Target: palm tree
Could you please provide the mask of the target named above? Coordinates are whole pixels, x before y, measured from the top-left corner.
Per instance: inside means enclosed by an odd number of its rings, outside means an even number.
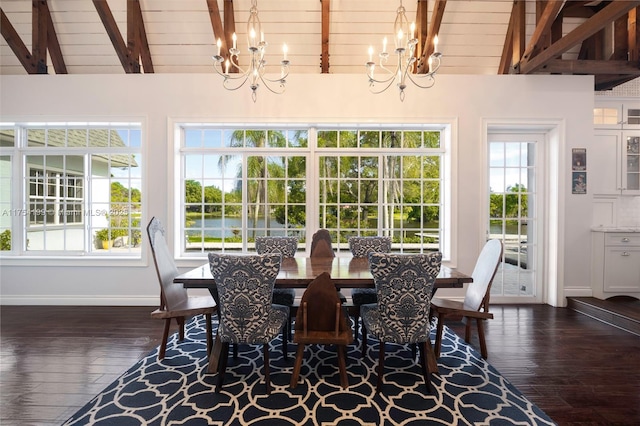
[[[267,159],[263,156],[256,155],[248,157],[247,166],[247,173],[248,181],[246,187],[247,189],[248,213],[254,224],[252,236],[255,240],[255,226],[260,218],[261,206],[265,206],[268,199],[267,194],[267,179],[270,173],[277,173],[277,167],[267,165]],[[253,130],[237,130],[232,133],[230,141],[230,147],[251,147],[255,148],[276,147],[286,147],[286,137],[281,131]],[[220,158],[219,167],[224,168],[228,162],[235,155],[225,155]],[[268,221],[268,213],[264,207],[263,213]],[[242,178],[241,165],[237,177]],[[276,197],[276,194],[270,194]]]

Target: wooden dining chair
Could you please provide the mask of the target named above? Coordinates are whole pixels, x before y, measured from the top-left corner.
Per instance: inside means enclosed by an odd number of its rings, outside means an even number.
[[[298,309],[293,340],[297,345],[296,358],[290,384],[293,389],[297,386],[306,344],[336,345],[341,388],[348,388],[348,380],[346,370],[346,346],[352,343],[353,339],[352,331],[347,322],[347,315],[343,307],[333,282],[329,273],[324,272],[309,284],[302,297],[300,309]]]
[[[430,372],[427,366],[427,354],[432,350],[430,342],[430,323],[429,312],[432,289],[441,266],[442,253],[438,252],[424,254],[409,254],[369,253],[369,263],[375,286],[378,300],[376,304],[361,305],[362,329],[362,356],[366,356],[367,346],[367,332],[379,339],[379,347],[376,391],[380,392],[383,384],[385,349],[385,344],[418,344],[420,348],[420,361],[427,391],[431,392]]]
[[[335,253],[333,249],[331,235],[327,229],[320,229],[313,234],[310,252],[310,258],[320,258],[331,259],[335,257]],[[341,291],[337,290],[337,293],[342,303],[346,303],[347,300],[345,295]]]
[[[216,393],[221,391],[227,364],[229,344],[263,344],[264,373],[267,393],[271,392],[269,361],[269,344],[283,329],[289,317],[289,307],[272,304],[272,294],[276,278],[280,269],[281,254],[275,253],[260,255],[234,255],[209,252],[208,256],[210,269],[218,290],[220,305],[220,324],[218,328],[218,336],[222,345],[218,369]]]
[[[162,340],[159,350],[158,359],[164,359],[171,321],[175,319],[179,327],[179,341],[184,340],[184,331],[185,319],[197,315],[205,315],[207,339],[207,353],[210,354],[212,349],[212,315],[217,309],[216,304],[211,296],[202,296],[194,297],[188,295],[187,291],[182,284],[172,282],[178,273],[173,257],[166,243],[165,236],[165,231],[161,223],[157,218],[153,217],[146,228],[160,288],[160,307],[151,313],[151,317],[155,319],[163,319],[165,323]]]
[[[313,234],[310,252],[310,257],[332,258],[335,257],[335,253],[333,249],[332,244],[331,236],[328,230],[324,229],[320,229]]]
[[[349,247],[354,258],[366,258],[368,254],[374,252],[387,253],[391,252],[392,239],[390,237],[374,236],[353,236],[348,239]],[[353,306],[352,312],[354,320],[355,341],[358,337],[358,333],[360,312],[360,307],[365,304],[377,303],[376,288],[358,288],[352,290],[351,295]]]
[[[435,354],[439,358],[441,347],[442,337],[444,326],[444,321],[447,317],[462,318],[465,325],[465,341],[469,344],[471,335],[471,322],[475,319],[482,356],[485,360],[488,356],[485,338],[484,327],[484,321],[493,318],[493,314],[489,312],[489,304],[491,285],[502,259],[503,249],[502,240],[493,239],[486,242],[477,260],[472,274],[473,282],[468,285],[465,295],[464,301],[458,301],[434,297],[431,306],[431,316],[437,318],[437,328],[435,346]]]

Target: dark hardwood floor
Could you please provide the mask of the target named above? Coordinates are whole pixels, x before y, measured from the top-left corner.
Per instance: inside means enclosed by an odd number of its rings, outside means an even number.
[[[151,307],[0,306],[0,425],[59,425],[129,367],[159,344],[163,322],[150,319]],[[640,337],[566,308],[554,308],[546,305],[526,306],[507,306],[493,305],[494,318],[487,325],[488,360],[493,366],[560,425],[640,425]],[[452,323],[453,328],[461,334],[461,324]]]

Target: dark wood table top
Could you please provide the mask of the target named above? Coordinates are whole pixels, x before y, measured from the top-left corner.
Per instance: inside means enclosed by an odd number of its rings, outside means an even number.
[[[283,260],[280,271],[277,277],[275,286],[279,288],[306,288],[309,283],[323,272],[329,272],[337,288],[373,288],[374,285],[367,258],[336,257],[332,258],[301,258],[296,258]],[[213,280],[208,263],[177,276],[173,282],[181,283],[188,288],[210,288]],[[441,288],[462,288],[463,284],[473,282],[472,277],[454,269],[442,266],[434,287]]]

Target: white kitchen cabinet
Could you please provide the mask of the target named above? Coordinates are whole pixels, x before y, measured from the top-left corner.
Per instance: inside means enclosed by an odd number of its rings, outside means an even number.
[[[592,288],[594,297],[604,299],[620,295],[626,295],[640,298],[640,232],[623,232],[614,229],[610,232],[604,231],[592,231],[593,242],[592,247]]]
[[[640,131],[630,130],[619,131],[605,130],[597,130],[595,136],[595,143],[587,156],[588,184],[591,193],[596,194],[640,195]]]
[[[640,129],[640,99],[618,98],[612,98],[608,99],[596,99],[596,105],[594,109],[594,124],[596,128],[603,129]]]

